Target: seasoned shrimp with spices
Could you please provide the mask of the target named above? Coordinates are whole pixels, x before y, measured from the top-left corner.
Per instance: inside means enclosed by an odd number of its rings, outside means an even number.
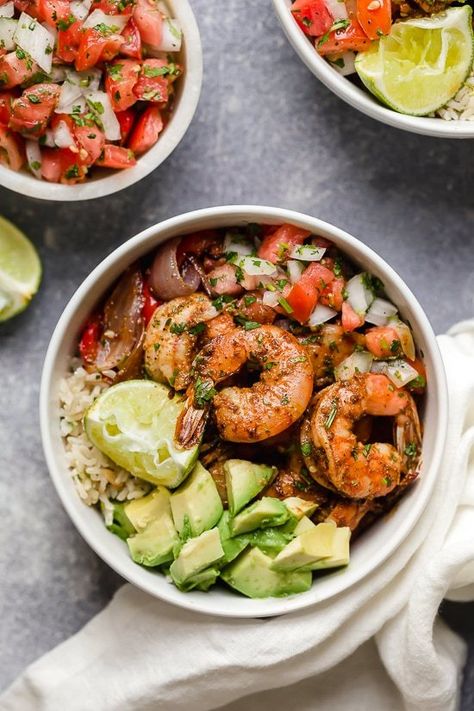
[[[220,436],[225,440],[235,442],[259,442],[278,434],[294,423],[304,412],[311,397],[313,385],[312,368],[304,349],[292,335],[272,325],[266,325],[250,330],[237,328],[214,339],[198,353],[193,364],[193,380],[187,391],[187,402],[176,427],[176,442],[182,447],[189,447],[199,440],[204,429],[211,404]],[[218,393],[216,387],[244,368],[248,364],[259,370],[259,379],[249,387],[223,387]]]
[[[385,375],[373,374],[359,374],[347,381],[338,382],[326,388],[318,394],[310,421],[306,420],[301,429],[301,443],[311,475],[321,484],[344,496],[356,499],[373,498],[385,496],[399,485],[402,475],[410,475],[416,470],[420,452],[421,436],[419,418],[414,400],[408,392],[396,388]],[[393,444],[383,442],[365,443],[358,440],[354,430],[355,424],[366,415],[377,417],[390,416],[394,418]]]
[[[301,344],[305,346],[313,367],[315,384],[320,387],[334,381],[334,368],[351,355],[358,344],[358,340],[363,340],[363,335],[355,333],[345,333],[340,323],[322,324],[313,333],[297,336]]]

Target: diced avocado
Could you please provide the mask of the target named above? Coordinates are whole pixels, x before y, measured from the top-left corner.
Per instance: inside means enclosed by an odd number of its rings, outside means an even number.
[[[317,503],[306,500],[299,497],[289,497],[283,500],[283,502],[287,507],[292,514],[299,520],[304,516],[311,516],[317,508]]]
[[[115,502],[113,504],[113,522],[105,527],[123,540],[127,540],[127,538],[135,533],[135,529],[132,523],[128,518],[125,511],[125,507],[123,503]],[[101,502],[101,508],[104,512],[104,507]]]
[[[204,531],[210,529],[219,521],[223,511],[223,506],[213,479],[210,473],[198,462],[186,481],[175,491],[171,494],[170,501],[172,514],[176,529],[183,539],[199,536]]]
[[[350,542],[351,532],[349,527],[342,527],[341,528],[337,528],[334,534],[333,549],[331,556],[317,561],[307,568],[313,570],[320,570],[348,565],[350,560]]]
[[[232,537],[230,525],[230,521],[231,519],[229,511],[224,511],[224,512],[218,524],[218,528],[221,538],[221,542],[225,556],[223,563],[229,563],[237,557],[247,546],[249,542],[249,539],[247,535]]]
[[[255,530],[257,528],[263,528],[282,525],[288,520],[290,515],[288,510],[281,500],[271,497],[264,497],[243,510],[232,519],[231,526],[231,530],[233,536]]]
[[[307,516],[303,516],[296,526],[294,530],[294,536],[297,536],[307,531],[315,528],[317,526]]]
[[[220,569],[216,567],[210,567],[212,568],[207,568],[193,576],[184,582],[179,584],[175,579],[174,581],[176,585],[181,591],[186,592],[195,589],[203,591],[207,591],[216,581],[220,573]]]
[[[147,496],[131,501],[125,505],[125,512],[128,518],[138,532],[144,531],[151,522],[160,518],[163,513],[171,514],[170,503],[170,495],[168,491],[165,487],[159,486]]]
[[[288,542],[294,538],[294,534],[292,530],[282,530],[286,529],[287,523],[285,526],[265,528],[266,529],[258,529],[245,535],[249,538],[251,545],[257,547],[265,553],[274,555],[281,551],[286,546]]]
[[[272,558],[266,555],[258,548],[250,548],[242,553],[236,560],[222,570],[221,577],[229,586],[251,598],[280,597],[307,591],[311,587],[312,575],[310,571],[282,572],[271,570]]]
[[[175,545],[179,539],[170,514],[165,511],[161,513],[160,517],[150,522],[145,529],[134,536],[127,539],[127,543],[133,560],[137,563],[150,567],[154,567],[173,560],[173,550]]]
[[[271,480],[277,471],[275,467],[256,464],[249,461],[235,459],[226,460],[224,467],[226,486],[230,512],[234,516],[250,501],[257,496],[260,492]]]
[[[272,569],[283,571],[295,570],[304,566],[309,566],[324,558],[328,558],[332,555],[334,542],[335,533],[337,529],[335,525],[331,523],[322,523],[309,530],[299,535],[290,542],[276,557],[272,563]]]
[[[178,556],[172,564],[170,568],[170,575],[178,588],[205,569],[210,567],[221,561],[224,557],[224,551],[222,547],[218,528],[217,527],[202,533],[197,537],[189,539],[182,547]]]

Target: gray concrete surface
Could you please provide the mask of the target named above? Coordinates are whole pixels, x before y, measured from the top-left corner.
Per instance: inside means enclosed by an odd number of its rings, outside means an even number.
[[[91,552],[70,523],[50,483],[40,444],[37,407],[39,379],[46,347],[54,326],[69,297],[91,269],[116,246],[146,226],[187,210],[211,205],[246,202],[285,206],[313,214],[347,229],[374,248],[396,268],[424,306],[437,333],[456,321],[474,315],[473,198],[472,143],[426,138],[391,129],[366,118],[337,99],[308,72],[287,44],[268,0],[228,0],[224,3],[192,0],[201,28],[205,57],[205,81],[198,113],[182,144],[159,170],[120,195],[80,204],[47,204],[0,189],[0,212],[23,228],[37,245],[44,264],[44,283],[28,311],[0,327],[0,491],[1,527],[0,566],[0,687],[6,686],[24,666],[81,628],[110,598],[122,581]],[[445,605],[446,618],[464,635],[474,641],[473,606]],[[464,709],[474,708],[474,658],[471,652],[464,683]]]

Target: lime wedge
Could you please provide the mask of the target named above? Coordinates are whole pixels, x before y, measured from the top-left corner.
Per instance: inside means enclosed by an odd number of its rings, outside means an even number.
[[[130,380],[110,387],[99,396],[86,413],[84,420],[85,430],[92,443],[113,461],[136,476],[158,485],[162,485],[174,488],[182,482],[193,467],[198,455],[198,446],[185,450],[179,450],[174,446],[173,439],[177,419],[184,405],[180,396],[169,397],[170,391],[165,385],[146,380]]]
[[[41,263],[33,245],[27,237],[9,221],[0,216],[0,321],[4,321],[24,310],[38,289],[41,278]]]
[[[470,73],[473,61],[472,8],[467,6],[454,7],[436,15],[394,23],[388,36],[383,37],[366,51],[358,54],[355,63],[356,71],[368,90],[383,102],[398,112],[413,115],[425,115],[440,108],[455,95]]]

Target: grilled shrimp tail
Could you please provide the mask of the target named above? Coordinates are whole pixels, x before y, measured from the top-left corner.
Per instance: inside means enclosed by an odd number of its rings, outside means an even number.
[[[187,449],[192,447],[199,443],[203,435],[209,414],[209,406],[202,408],[196,408],[193,402],[193,398],[189,398],[184,409],[178,418],[175,433],[175,440],[178,446]]]

